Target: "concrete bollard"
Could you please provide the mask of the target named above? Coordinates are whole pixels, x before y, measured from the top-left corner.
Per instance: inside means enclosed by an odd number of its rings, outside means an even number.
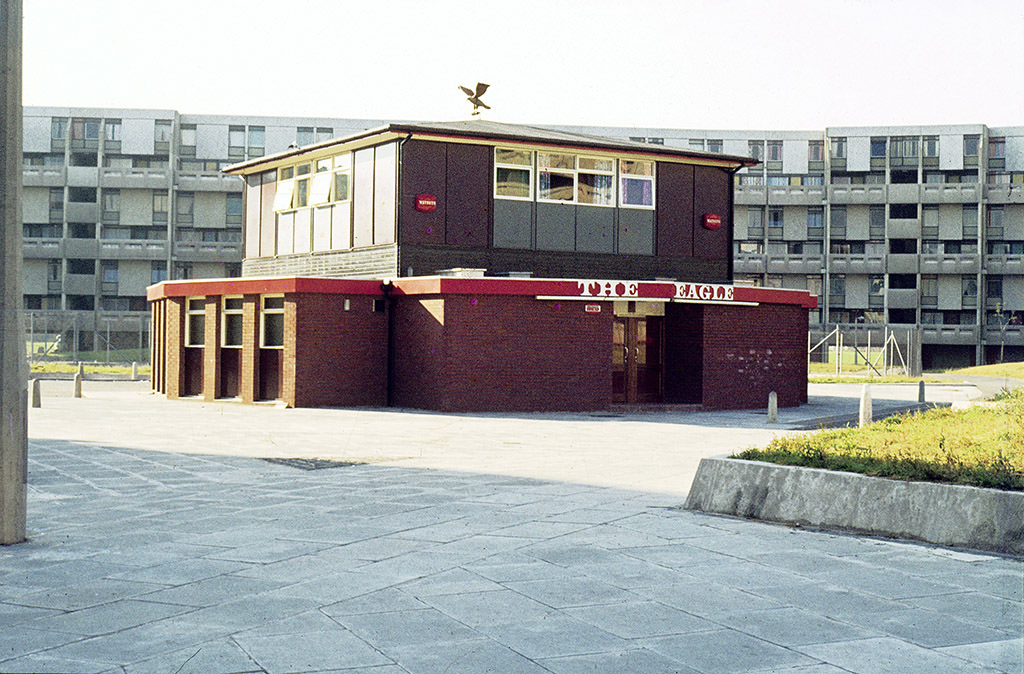
[[[74,377],[73,384],[73,398],[82,398],[82,373],[76,373]]]
[[[922,403],[926,402],[925,389],[925,383],[922,379],[920,382],[919,380],[918,395],[918,402]]]
[[[131,365],[131,381],[137,381],[138,377],[138,362],[133,361]]]
[[[860,401],[859,416],[859,426],[863,427],[872,423],[873,417],[871,393],[869,384],[863,384]]]
[[[79,362],[78,365],[77,370],[77,374],[80,376],[84,376],[84,366],[82,362]]]
[[[777,393],[774,391],[770,391],[768,398],[768,414],[767,423],[777,423],[778,413]]]
[[[32,379],[30,383],[31,389],[31,408],[41,408],[41,396],[40,379]]]

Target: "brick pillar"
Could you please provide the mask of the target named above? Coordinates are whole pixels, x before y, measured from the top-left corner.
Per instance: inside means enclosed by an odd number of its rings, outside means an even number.
[[[221,296],[207,296],[205,306],[205,325],[203,359],[203,396],[205,401],[211,402],[217,397],[218,393],[220,374],[219,370],[220,332],[220,326],[221,314],[220,310]]]
[[[299,294],[285,295],[284,310],[284,342],[282,351],[281,384],[281,399],[290,407],[297,406],[296,393],[296,359],[298,352],[298,323],[303,295]]]
[[[184,386],[184,345],[185,341],[184,328],[186,299],[179,297],[172,297],[161,301],[164,305],[163,313],[165,320],[166,331],[164,355],[166,372],[165,377],[166,395],[168,399],[180,399]]]
[[[243,403],[252,403],[256,399],[259,382],[259,321],[260,295],[246,295],[243,299],[243,345],[240,356],[239,389],[239,396]]]

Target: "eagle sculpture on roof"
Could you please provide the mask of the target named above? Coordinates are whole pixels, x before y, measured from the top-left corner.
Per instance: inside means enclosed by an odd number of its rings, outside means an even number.
[[[475,91],[465,86],[459,86],[460,90],[467,95],[467,99],[473,106],[472,115],[478,115],[480,107],[490,110],[490,106],[486,105],[480,98],[486,91],[490,85],[485,83],[478,82]]]

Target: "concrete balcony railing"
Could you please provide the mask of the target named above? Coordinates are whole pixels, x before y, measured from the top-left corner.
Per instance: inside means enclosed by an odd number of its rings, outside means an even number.
[[[826,189],[824,185],[812,186],[777,186],[771,185],[766,187],[768,198],[768,203],[772,205],[821,205],[825,203],[826,197]]]
[[[917,254],[888,254],[886,262],[886,269],[887,273],[909,274],[919,272],[919,259]]]
[[[920,259],[920,273],[925,274],[972,274],[979,272],[980,260],[978,254],[921,254]]]
[[[990,274],[1024,275],[1024,255],[1018,254],[1014,254],[998,255],[994,254],[985,256],[985,271]]]
[[[855,255],[835,254],[829,256],[829,269],[832,274],[881,274],[885,272],[885,254],[879,253],[877,254],[859,254]]]
[[[63,257],[63,248],[61,239],[51,238],[42,239],[38,238],[24,238],[22,247],[23,253],[23,257],[27,259],[54,259]]]
[[[977,183],[965,183],[937,184],[927,183],[921,186],[920,201],[927,204],[956,203],[970,203],[979,201],[982,193],[982,186]]]
[[[71,295],[95,295],[96,291],[96,276],[91,274],[66,274],[63,283],[63,293]]]
[[[100,240],[100,257],[107,259],[165,260],[168,253],[167,242],[162,240],[105,240]]]
[[[888,234],[889,238],[920,238],[922,230],[919,218],[890,218],[887,224]]]
[[[69,186],[80,187],[90,187],[94,188],[98,186],[98,167],[93,167],[71,166],[67,168],[67,180]]]
[[[99,241],[93,238],[89,239],[84,239],[70,238],[63,241],[63,256],[70,258],[95,258],[99,257]]]
[[[918,307],[919,294],[919,290],[915,288],[911,289],[889,289],[887,292],[887,303],[889,308],[894,309],[912,309]]]
[[[767,259],[767,272],[775,274],[789,273],[794,274],[821,274],[824,264],[824,258],[820,255],[769,255]]]
[[[30,166],[23,168],[23,183],[24,187],[61,187],[65,185],[66,179],[66,172],[64,168],[55,166],[51,167]]]
[[[923,343],[959,344],[963,345],[976,344],[979,338],[980,330],[977,326],[965,325],[937,325],[927,324],[922,326],[921,334]]]
[[[164,189],[168,187],[170,176],[170,170],[166,168],[153,169],[143,168],[118,168],[104,167],[101,174],[101,185],[105,187],[135,189]]]
[[[892,184],[888,185],[888,200],[894,203],[915,203],[919,201],[920,197],[920,190],[921,186],[915,183],[913,184]]]
[[[194,262],[239,262],[242,258],[242,242],[186,242],[180,241],[174,243],[174,258],[179,261]]]
[[[734,272],[738,274],[760,274],[765,272],[766,267],[765,256],[761,255],[745,255],[734,257]]]
[[[1012,345],[1024,345],[1024,326],[1019,325],[1007,326],[1005,332],[997,326],[990,325],[985,327],[984,334],[985,342],[990,345],[997,345],[1001,344]]]
[[[836,204],[885,204],[887,197],[886,186],[878,184],[868,184],[848,185],[840,184],[828,186],[829,202]]]
[[[1012,185],[989,185],[985,187],[985,192],[990,204],[1024,204],[1024,185],[1020,184]]]
[[[237,176],[226,175],[219,171],[201,172],[191,172],[179,171],[176,176],[178,188],[184,191],[193,191],[242,192],[244,185],[243,181]]]

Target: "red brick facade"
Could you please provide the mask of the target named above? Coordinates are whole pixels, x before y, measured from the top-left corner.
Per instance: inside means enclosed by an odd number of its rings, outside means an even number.
[[[246,280],[163,284],[150,290],[154,308],[154,388],[171,398],[200,394],[204,399],[235,398],[245,402],[274,397],[291,406],[393,406],[453,411],[595,410],[609,407],[613,397],[612,335],[617,303],[613,293],[658,298],[664,318],[663,400],[668,403],[695,403],[709,409],[765,407],[769,392],[776,391],[780,407],[797,405],[807,400],[807,311],[814,299],[804,292],[647,282],[614,283],[540,280],[429,278],[398,280],[388,287],[374,281],[275,279],[253,286]],[[261,296],[284,296],[283,348],[260,348]],[[222,348],[223,295],[242,295],[242,348]],[[204,298],[205,346],[184,347],[186,298]]]

